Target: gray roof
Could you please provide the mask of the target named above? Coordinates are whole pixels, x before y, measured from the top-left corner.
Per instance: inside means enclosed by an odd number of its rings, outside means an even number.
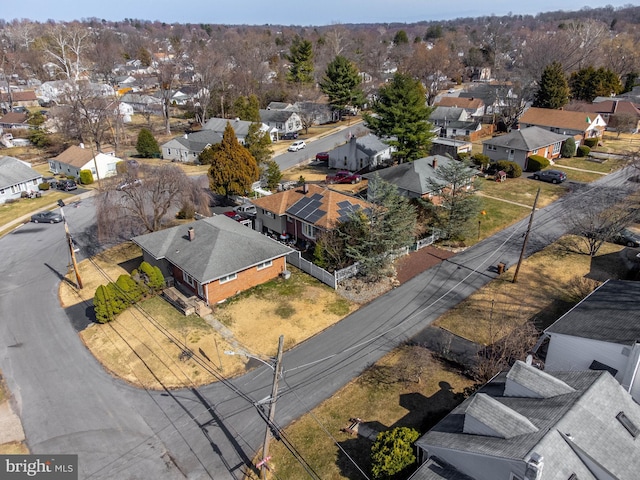
[[[437,106],[433,111],[429,117],[429,121],[433,122],[439,120],[448,120],[452,121],[467,117],[466,110],[460,107],[453,107]]]
[[[291,252],[290,248],[223,215],[216,216],[136,237],[131,240],[156,259],[165,259],[190,275],[200,283],[205,284],[225,276],[245,270],[261,263],[281,257]],[[188,228],[194,228],[195,238],[190,241],[188,235]]]
[[[382,141],[380,138],[373,134],[369,134],[362,137],[357,138],[356,143],[358,149],[365,153],[369,157],[373,156],[390,148],[390,146]]]
[[[260,118],[263,123],[276,122],[284,122],[288,121],[295,112],[290,110],[274,110],[260,109],[259,112]]]
[[[283,102],[277,102],[273,101],[272,103],[271,101],[267,107],[267,110],[284,110],[288,108],[291,108],[293,106],[289,103]]]
[[[216,145],[222,141],[222,136],[220,133],[209,130],[201,130],[199,131],[177,137],[169,141],[162,145],[163,148],[177,148],[182,147],[186,148],[190,151],[197,152],[201,152],[209,145]]]
[[[22,183],[42,178],[42,175],[27,165],[22,161],[16,158],[8,156],[0,157],[0,188],[7,188]],[[37,185],[33,186],[37,189]]]
[[[623,345],[634,345],[640,338],[640,282],[617,280],[608,280],[589,295],[544,331],[544,332],[561,334],[585,338]]]
[[[253,122],[236,119],[214,118],[210,118],[204,125],[202,128],[204,130],[211,130],[216,132],[223,133],[226,127],[227,123],[230,123],[235,133],[236,137],[241,137],[243,138],[247,136],[250,126]]]
[[[474,479],[458,471],[453,467],[433,455],[424,463],[420,467],[410,478],[409,480],[472,480]]]
[[[483,144],[499,146],[519,150],[531,151],[561,142],[565,141],[569,136],[551,132],[548,130],[535,126],[530,127],[512,131],[511,133],[499,136],[483,141]]]
[[[465,417],[477,394],[465,401],[415,443],[420,448],[441,458],[459,471],[475,478],[468,459],[470,454],[476,466],[484,462],[485,469],[499,457],[516,468],[519,464],[523,468],[534,452],[544,458],[543,478],[566,480],[573,472],[580,478],[594,478],[588,464],[597,464],[602,470],[611,472],[613,478],[624,480],[636,480],[640,469],[640,444],[616,417],[622,412],[636,426],[640,426],[640,407],[608,372],[597,371],[551,372],[558,380],[573,388],[571,392],[551,397],[538,397],[508,396],[505,392],[507,378],[506,371],[495,377],[478,392],[486,398],[490,397],[494,405],[500,403],[500,408],[475,409],[478,420],[508,433],[515,416],[526,418],[536,429],[520,429],[512,434],[501,436],[478,433],[464,433]],[[535,367],[523,364],[519,368],[534,371]],[[427,476],[418,479],[439,478]]]
[[[441,137],[437,137],[432,139],[432,143],[435,144],[445,145],[449,146],[458,147],[463,145],[467,146],[471,146],[473,142],[450,138]]]
[[[419,195],[423,195],[433,190],[428,180],[437,181],[436,170],[439,166],[447,165],[449,163],[455,161],[448,157],[440,155],[434,155],[428,157],[378,170],[374,172],[363,175],[363,177],[369,179],[374,175],[378,175],[387,182],[396,185],[399,189],[414,193]],[[433,167],[433,160],[436,160],[436,168]]]

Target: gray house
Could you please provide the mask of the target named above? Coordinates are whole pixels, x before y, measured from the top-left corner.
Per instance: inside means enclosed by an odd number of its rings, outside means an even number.
[[[539,155],[551,160],[559,157],[562,144],[569,136],[556,133],[537,127],[529,127],[518,130],[515,130],[508,134],[497,136],[487,140],[483,141],[483,154],[488,156],[491,161],[495,161],[506,160],[515,162],[522,167],[523,171],[527,169],[527,165],[528,157],[532,155]]]
[[[372,134],[367,135],[359,138],[352,136],[347,143],[337,147],[329,152],[328,167],[353,171],[361,171],[365,169],[372,170],[390,164],[392,156],[392,147],[385,143],[378,137]]]
[[[545,370],[607,370],[636,401],[640,401],[640,380],[637,376],[640,366],[640,282],[617,280],[608,280],[544,331],[543,342],[548,339],[549,343],[545,360]]]
[[[218,118],[211,118],[203,125],[202,130],[206,130],[216,132],[222,136],[227,125],[229,123],[233,129],[239,143],[244,145],[245,139],[248,135],[250,126],[254,122],[240,120],[239,118],[232,119]],[[263,132],[269,132],[272,137],[272,141],[276,130],[263,123],[260,129]]]
[[[162,159],[183,162],[198,162],[198,156],[207,146],[216,145],[222,141],[222,136],[220,133],[208,130],[201,130],[199,131],[177,137],[165,143],[161,146],[162,154]]]
[[[501,373],[461,404],[416,442],[422,464],[409,480],[637,480],[640,469],[640,407],[609,373],[604,371],[544,372],[518,360],[509,371]]]
[[[34,170],[28,163],[13,157],[3,155],[0,159],[0,204],[4,203],[8,200],[19,199],[23,192],[37,191],[39,184],[43,182],[43,178],[41,174]]]
[[[302,123],[300,117],[297,112],[290,110],[264,109],[260,109],[259,112],[261,122],[267,125],[272,129],[276,129],[279,135],[292,132],[297,132],[302,129]]]

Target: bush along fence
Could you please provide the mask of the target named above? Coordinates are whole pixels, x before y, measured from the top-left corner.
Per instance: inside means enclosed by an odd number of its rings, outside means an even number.
[[[299,251],[294,251],[287,256],[287,262],[291,264],[331,287],[337,289],[340,282],[357,275],[360,270],[360,264],[356,263],[350,266],[332,273],[321,268],[309,261],[302,258]],[[419,240],[414,244],[408,247],[404,247],[389,254],[393,259],[409,254],[412,251],[416,251],[432,244],[440,238],[436,230],[431,235]]]

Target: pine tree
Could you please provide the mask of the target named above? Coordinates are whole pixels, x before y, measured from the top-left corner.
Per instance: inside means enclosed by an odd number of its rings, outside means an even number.
[[[266,166],[265,175],[267,184],[267,188],[271,190],[275,190],[282,179],[283,175],[277,162],[271,160],[266,162]]]
[[[569,81],[572,97],[575,99],[591,102],[598,96],[604,96],[608,97],[622,92],[623,88],[619,78],[615,73],[608,69],[600,68],[597,70],[590,66],[571,74]]]
[[[396,73],[392,81],[379,89],[378,99],[373,103],[372,110],[376,115],[365,114],[365,120],[371,130],[390,145],[396,148],[394,155],[399,161],[412,161],[427,155],[434,135],[428,119],[432,111],[426,104],[425,90],[419,82],[406,74]]]
[[[361,87],[361,79],[358,70],[354,64],[339,54],[328,66],[324,78],[320,83],[320,89],[328,96],[330,105],[340,113],[340,117],[342,117],[342,111],[348,106],[356,106],[361,107],[364,103],[364,94]]]
[[[262,125],[259,121],[254,123],[250,124],[247,135],[246,134],[244,145],[249,151],[259,165],[263,165],[270,160],[273,154],[271,138],[268,132],[261,130]]]
[[[139,155],[143,158],[152,158],[156,157],[160,155],[160,149],[158,143],[151,132],[147,129],[143,128],[139,132],[136,145],[136,149]]]
[[[227,123],[221,144],[206,148],[202,155],[209,157],[211,166],[208,173],[211,190],[227,197],[235,193],[240,194],[249,193],[252,183],[259,179],[259,169],[256,161],[248,150],[238,142],[233,128]]]
[[[557,62],[553,62],[545,67],[539,83],[539,88],[535,95],[533,106],[543,108],[560,109],[569,102],[570,89],[561,64]]]
[[[115,306],[115,300],[112,289],[107,285],[100,285],[96,290],[93,301],[95,315],[97,323],[106,323],[114,319],[117,314]]]
[[[254,122],[260,122],[260,116],[259,112],[260,108],[260,103],[258,97],[254,94],[252,94],[247,97],[242,96],[238,97],[234,103],[234,109],[236,116],[242,120]]]
[[[290,53],[285,57],[291,63],[287,77],[288,81],[300,87],[306,85],[312,84],[314,80],[313,75],[314,66],[313,65],[313,49],[310,41],[304,40],[298,36],[294,40],[290,48]]]

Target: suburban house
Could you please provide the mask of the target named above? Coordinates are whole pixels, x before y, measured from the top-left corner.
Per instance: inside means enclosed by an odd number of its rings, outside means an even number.
[[[67,149],[56,157],[49,159],[49,171],[55,174],[59,174],[79,178],[81,170],[90,170],[95,180],[103,179],[110,176],[117,175],[116,164],[123,160],[114,156],[114,152],[106,153],[94,153],[93,148],[85,148],[84,143],[78,146],[72,146]]]
[[[458,160],[454,160],[449,157],[438,155],[426,157],[417,160],[396,165],[363,175],[363,178],[370,179],[374,176],[378,176],[383,180],[397,187],[398,193],[409,198],[420,198],[429,199],[436,204],[438,203],[438,191],[443,188],[447,188],[438,177],[436,173],[438,167],[448,165],[452,162],[458,162]],[[437,189],[430,183],[442,184]],[[370,188],[368,192],[369,199],[373,193]],[[472,188],[471,182],[466,188]]]
[[[453,138],[436,137],[432,139],[432,143],[429,154],[436,155],[450,156],[455,159],[459,159],[461,154],[471,154],[473,145],[470,141],[461,140]]]
[[[220,302],[241,292],[275,278],[286,270],[286,255],[292,252],[290,248],[239,223],[223,215],[218,215],[208,218],[139,236],[132,239],[142,250],[144,260],[160,268],[165,276],[173,278],[175,285],[194,294],[210,305]]]
[[[587,114],[587,113],[553,109],[531,107],[520,116],[519,121],[519,125],[522,130],[533,125],[559,134],[573,136],[577,146],[581,145],[584,139],[595,137],[601,137],[606,127],[606,123],[599,114]]]
[[[17,112],[13,111],[8,113],[0,118],[0,128],[12,129],[13,128],[29,128],[29,125],[27,121],[27,114],[22,112]]]
[[[504,135],[497,136],[487,140],[483,141],[483,154],[489,157],[492,162],[503,160],[513,161],[522,167],[523,170],[527,170],[527,165],[529,156],[534,155],[539,155],[551,160],[559,157],[563,142],[569,137],[566,135],[555,133],[539,127],[535,126],[516,130]]]
[[[291,239],[302,245],[315,242],[318,232],[330,230],[339,222],[347,220],[351,213],[360,210],[368,212],[372,205],[363,200],[355,198],[316,184],[305,184],[294,189],[282,191],[271,195],[252,200],[257,209],[257,213],[254,228],[260,232],[280,235],[284,238]]]
[[[198,155],[208,146],[216,145],[222,141],[222,134],[209,130],[201,130],[173,138],[173,139],[161,145],[162,159],[181,162],[198,162]]]
[[[575,102],[568,105],[567,110],[583,112],[593,115],[599,114],[607,124],[607,130],[617,130],[620,126],[623,130],[627,130],[637,134],[640,129],[640,105],[637,105],[626,99],[613,99],[609,98],[598,102],[589,103],[585,102]]]
[[[371,170],[391,164],[393,148],[389,145],[385,143],[378,137],[372,134],[369,134],[361,137],[351,136],[348,142],[329,151],[328,167],[353,171],[361,171],[367,169]]]
[[[276,129],[279,136],[286,133],[297,132],[302,129],[302,123],[300,117],[297,112],[285,109],[280,110],[278,109],[260,109],[259,112],[261,122],[267,125],[272,129]]]
[[[0,92],[0,109],[9,112],[11,108],[20,107],[38,107],[39,105],[37,97],[34,90],[27,90],[23,91],[11,91],[11,95],[6,92]]]
[[[482,125],[480,121],[474,120],[464,108],[453,106],[437,106],[431,114],[429,120],[433,125],[440,128],[439,136],[447,138],[465,137],[473,141],[478,134],[482,129]]]
[[[421,465],[409,480],[636,480],[640,469],[640,407],[609,373],[604,371],[543,372],[524,362],[517,361],[508,372],[502,372],[456,408],[415,443]]]
[[[545,370],[607,370],[636,401],[640,401],[640,379],[637,375],[640,368],[640,282],[617,280],[608,280],[600,286],[544,331],[540,344],[548,342],[545,363]]]
[[[239,142],[244,145],[245,139],[248,134],[250,126],[253,122],[240,120],[239,118],[232,119],[218,118],[209,118],[209,120],[203,125],[202,130],[209,130],[218,133],[222,136],[228,123],[231,125]],[[260,131],[267,132],[271,135],[272,142],[276,138],[275,136],[277,133],[275,129],[263,123],[262,123]]]
[[[460,91],[459,98],[468,98],[481,99],[484,104],[484,114],[487,116],[493,116],[500,113],[509,103],[517,102],[517,96],[513,92],[512,85],[508,82],[487,82],[485,83],[479,82],[474,84],[466,91]]]
[[[134,112],[141,113],[146,113],[161,114],[162,110],[162,105],[161,100],[155,97],[154,96],[136,93],[126,93],[120,97],[120,101],[129,105],[133,108]]]
[[[452,96],[444,96],[434,103],[434,106],[461,108],[465,110],[470,117],[483,117],[485,104],[481,98]]]
[[[4,204],[8,200],[20,199],[22,192],[38,191],[38,185],[43,182],[43,178],[41,174],[34,170],[28,163],[13,157],[3,155],[0,159],[0,204]]]

